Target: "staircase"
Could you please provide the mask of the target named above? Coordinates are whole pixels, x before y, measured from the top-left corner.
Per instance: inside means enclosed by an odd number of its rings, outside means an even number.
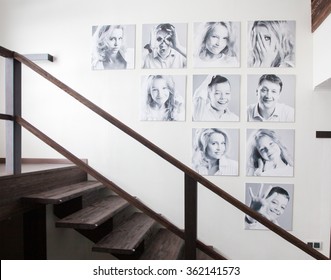
[[[41,242],[39,240],[45,238],[45,204],[54,204],[54,214],[62,220],[57,223],[57,227],[72,227],[95,243],[94,251],[110,253],[122,258],[130,258],[171,259],[180,258],[182,246],[181,239],[185,240],[185,259],[207,258],[195,250],[199,249],[216,259],[225,259],[222,255],[197,239],[197,212],[198,208],[197,199],[197,188],[199,184],[247,215],[253,218],[290,243],[316,259],[329,259],[310,247],[304,242],[264,217],[180,161],[144,137],[80,94],[22,55],[0,46],[0,56],[7,58],[6,71],[10,74],[6,80],[8,84],[8,95],[10,106],[8,114],[0,114],[0,120],[10,121],[12,125],[8,126],[7,134],[12,137],[12,142],[7,148],[7,154],[10,161],[10,168],[14,174],[21,174],[21,128],[24,128],[78,167],[84,172],[103,184],[82,180],[76,181],[72,176],[59,176],[55,179],[43,178],[43,174],[36,176],[37,184],[31,179],[22,174],[15,178],[0,178],[0,222],[12,217],[17,214],[23,215],[23,223],[19,222],[23,232],[24,246],[28,246],[26,259],[46,258],[45,241]],[[66,149],[24,119],[21,114],[22,88],[22,64],[28,67],[75,99],[96,114],[182,172],[184,176],[184,229],[180,229],[164,217],[135,198]],[[108,210],[108,204],[117,204],[98,201],[104,199],[108,200],[117,199],[106,196],[93,200],[94,193],[98,193],[103,186],[125,199],[131,206],[136,208],[131,215],[120,215],[127,208]],[[3,235],[0,230],[0,241],[2,236],[11,237],[6,231]],[[34,226],[38,227],[40,236],[36,236]],[[101,206],[106,204],[107,211]],[[75,181],[67,184],[63,181]],[[13,231],[18,227],[12,226]],[[37,251],[34,245],[39,246]],[[174,253],[177,248],[179,253]],[[76,174],[77,178],[82,174]],[[7,246],[5,242],[1,244]]]
[[[91,249],[92,251],[111,254],[119,259],[165,260],[170,260],[183,259],[184,241],[178,236],[161,226],[151,218],[132,207],[127,201],[116,195],[109,193],[103,185],[95,181],[90,181],[86,180],[78,183],[57,187],[53,189],[40,191],[32,194],[26,195],[21,198],[22,203],[34,205],[39,204],[45,205],[49,204],[53,205],[53,213],[59,218],[56,222],[56,227],[61,228],[71,228],[77,231],[95,243]],[[200,251],[196,253],[199,259],[212,259]],[[87,203],[82,201],[87,197],[94,197]]]

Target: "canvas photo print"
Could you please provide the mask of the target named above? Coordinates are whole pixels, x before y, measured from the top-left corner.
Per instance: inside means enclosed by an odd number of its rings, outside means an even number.
[[[143,24],[142,29],[142,68],[147,69],[179,69],[187,67],[187,23],[159,23],[157,24]]]
[[[295,75],[269,74],[263,74],[259,75],[247,75],[247,120],[249,122],[295,122],[295,103],[296,79]]]
[[[293,184],[265,183],[246,183],[245,196],[245,204],[255,211],[259,213],[270,221],[288,231],[292,230],[293,204]],[[252,230],[264,230],[269,229],[248,215],[245,215],[245,229]]]
[[[239,121],[240,109],[240,75],[234,75],[215,74],[211,75],[193,75],[193,110],[192,121],[223,121],[234,122]]]
[[[168,75],[159,74],[155,75],[143,76],[141,80],[141,97],[140,120],[147,121],[185,121],[186,77],[185,75]]]
[[[246,156],[246,176],[263,176],[286,177],[294,177],[294,129],[247,129]]]
[[[239,176],[239,129],[207,128],[194,128],[192,131],[192,168],[200,174],[208,176]]]
[[[296,21],[281,20],[275,21],[259,20],[261,21],[252,21],[248,22],[248,67],[263,68],[277,67],[286,68],[295,67],[295,49],[296,45],[295,38],[295,33]]]
[[[217,22],[200,22],[194,23],[194,44],[193,63],[195,68],[222,67],[240,67],[240,22],[226,21],[219,21]]]
[[[92,70],[109,70],[130,69],[134,69],[135,65],[135,25],[126,25],[115,24],[111,25],[104,25],[92,26],[92,45],[91,66]]]

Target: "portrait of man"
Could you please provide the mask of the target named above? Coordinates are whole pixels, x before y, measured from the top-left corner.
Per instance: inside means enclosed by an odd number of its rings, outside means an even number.
[[[247,122],[262,122],[266,121],[273,122],[294,122],[294,107],[293,109],[295,90],[295,76],[291,75],[262,74],[262,76],[256,75],[248,75],[247,104],[248,104],[247,111]]]

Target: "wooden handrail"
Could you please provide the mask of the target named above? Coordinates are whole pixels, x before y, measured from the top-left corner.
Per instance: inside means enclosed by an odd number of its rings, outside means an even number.
[[[185,173],[185,175],[190,177],[198,182],[246,214],[252,217],[275,233],[313,257],[317,259],[328,259],[327,257],[309,246],[299,239],[267,219],[243,203],[224,191],[214,184],[154,144],[123,123],[115,118],[107,112],[90,101],[68,86],[34,63],[19,53],[13,52],[13,57],[64,91],[103,118],[136,140]],[[59,146],[59,152],[87,172],[98,180],[101,179],[100,182],[113,188],[119,192],[127,194],[123,190],[94,170],[86,164],[82,165],[79,159]],[[55,143],[55,142],[39,131],[19,116],[14,119],[21,125],[37,136],[37,134],[45,139],[51,147]],[[140,205],[136,207],[143,211],[147,211],[151,216],[155,214],[155,219],[162,224],[166,222],[166,220],[144,205],[139,203],[133,198],[129,198],[133,205]],[[184,238],[182,230],[174,228],[170,230]],[[68,153],[69,158],[61,152]],[[8,49],[6,53],[12,53]]]
[[[312,32],[314,32],[322,23],[329,15],[331,12],[331,2],[328,0],[311,0],[311,24]]]
[[[0,114],[0,119],[3,120],[8,120],[13,121],[14,119],[14,117],[10,115],[6,114]]]
[[[132,205],[148,215],[162,225],[183,239],[185,238],[185,233],[161,215],[157,213],[137,199],[126,192],[118,186],[113,182],[108,179],[91,167],[84,161],[80,159],[74,155],[50,138],[39,130],[33,126],[21,117],[16,117],[15,121],[34,135],[75,164],[105,186],[109,188],[126,200]],[[216,259],[225,259],[224,257],[213,250],[200,241],[197,242],[197,247],[209,255]]]
[[[0,47],[0,56],[2,56],[6,58],[13,58],[14,56],[14,52],[5,48],[1,46]]]

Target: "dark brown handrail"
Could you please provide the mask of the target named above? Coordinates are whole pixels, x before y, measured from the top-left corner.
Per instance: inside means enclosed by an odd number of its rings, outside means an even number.
[[[75,164],[105,186],[109,188],[126,200],[132,205],[134,206],[151,217],[159,223],[180,237],[184,239],[184,232],[169,221],[161,215],[157,213],[134,197],[129,194],[122,189],[113,182],[108,179],[91,167],[85,162],[74,155],[50,138],[39,130],[33,126],[21,117],[16,117],[15,121],[34,135]],[[197,247],[209,255],[217,259],[225,259],[225,258],[200,241],[197,242]]]
[[[6,58],[13,58],[14,56],[14,52],[5,48],[1,46],[0,47],[0,56],[2,56]]]
[[[182,171],[187,175],[201,184],[243,212],[252,217],[275,233],[313,257],[317,259],[328,259],[327,257],[307,245],[302,241],[267,219],[243,203],[224,191],[196,172],[145,138],[129,127],[124,124],[96,105],[62,82],[40,67],[19,53],[9,51],[3,48],[0,48],[0,56],[3,52],[6,54],[12,54],[14,59],[19,61],[61,89],[84,105],[109,122],[139,142]],[[16,118],[16,121],[24,127],[26,126],[31,128],[31,125],[29,124],[21,118]],[[118,191],[125,192],[111,182],[111,185],[115,186],[121,190]],[[180,232],[178,235],[182,237],[183,232],[179,230]],[[90,170],[93,174],[96,170]],[[136,203],[136,199],[132,201]],[[158,216],[152,209],[151,211],[153,212]],[[108,179],[104,178],[106,180],[110,182]]]
[[[0,119],[3,120],[8,120],[13,121],[14,119],[14,117],[10,115],[6,114],[0,114]]]

